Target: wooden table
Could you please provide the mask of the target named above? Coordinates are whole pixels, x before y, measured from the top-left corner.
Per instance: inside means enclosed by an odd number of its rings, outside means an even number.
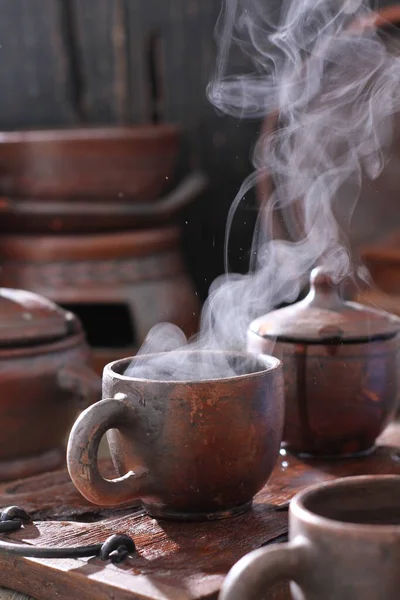
[[[287,530],[287,512],[276,512],[276,506],[289,500],[296,492],[313,483],[330,480],[339,476],[373,473],[400,473],[400,425],[394,424],[385,432],[378,450],[369,457],[321,463],[314,461],[302,462],[293,457],[281,455],[269,484],[257,495],[252,510],[246,514],[226,520],[206,523],[176,523],[151,519],[137,506],[126,506],[118,510],[101,509],[88,503],[75,491],[66,471],[59,471],[0,486],[0,506],[17,504],[28,510],[37,522],[22,531],[7,535],[9,539],[20,540],[30,544],[51,545],[78,545],[101,542],[114,532],[122,532],[132,536],[137,546],[137,553],[123,564],[115,565],[95,559],[55,560],[30,559],[0,555],[0,584],[31,595],[39,600],[69,599],[92,600],[199,600],[217,598],[219,588],[229,568],[245,553],[269,543]],[[282,585],[272,589],[269,598],[279,600],[290,598],[287,585]],[[20,598],[5,593],[4,598]]]

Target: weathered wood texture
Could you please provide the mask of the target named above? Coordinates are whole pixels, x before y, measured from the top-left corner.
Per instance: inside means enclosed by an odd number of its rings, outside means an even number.
[[[18,592],[4,588],[0,588],[0,600],[31,600],[31,597],[25,595]]]
[[[217,598],[218,591],[225,575],[234,562],[247,552],[266,543],[287,530],[287,512],[275,512],[274,506],[286,502],[299,490],[314,483],[330,480],[338,476],[375,473],[400,473],[400,451],[393,447],[382,447],[373,455],[360,459],[326,462],[309,461],[305,463],[287,455],[281,456],[270,482],[256,498],[253,509],[245,515],[221,521],[204,523],[174,523],[152,519],[136,507],[126,507],[118,511],[102,510],[84,501],[75,490],[65,470],[0,486],[0,506],[18,504],[29,510],[35,519],[42,520],[17,533],[9,534],[7,538],[38,545],[77,545],[100,542],[112,533],[123,532],[133,536],[137,546],[137,553],[122,564],[114,565],[94,559],[64,560],[40,560],[0,555],[0,584],[28,593],[39,600],[78,598],[82,600],[100,600],[112,597],[116,600],[188,600]],[[395,446],[400,446],[400,426],[391,426],[383,438]],[[271,590],[270,599],[289,599],[287,587]],[[111,475],[111,468],[105,465],[107,475]]]
[[[71,84],[68,53],[62,28],[60,8],[58,0],[0,0],[0,83],[1,87],[0,104],[0,126],[4,128],[27,127],[36,125],[49,126],[72,123],[74,119],[74,109],[71,99]]]
[[[239,121],[219,115],[207,99],[206,88],[212,76],[216,60],[216,48],[214,42],[214,30],[221,6],[220,2],[203,2],[199,0],[170,0],[164,3],[157,0],[74,0],[72,6],[82,85],[82,113],[89,122],[106,121],[128,123],[159,121],[179,123],[184,132],[177,172],[181,173],[197,165],[206,171],[211,181],[207,196],[195,205],[184,211],[182,218],[186,255],[200,291],[204,297],[212,280],[222,269],[222,248],[227,210],[241,183],[251,169],[250,156],[251,146],[257,136],[258,124]],[[248,242],[255,215],[251,207],[241,211],[235,223],[234,243],[231,255],[237,269],[245,267]]]
[[[0,129],[7,129],[106,123],[134,124],[155,121],[175,122],[183,126],[184,131],[177,171],[178,178],[193,166],[201,166],[209,175],[211,182],[207,195],[183,212],[184,240],[190,268],[200,292],[204,297],[211,282],[222,270],[222,249],[226,215],[231,202],[242,181],[250,170],[250,149],[257,136],[258,123],[241,122],[219,115],[206,98],[206,88],[215,67],[216,55],[214,29],[222,3],[197,0],[17,0],[0,0],[0,84],[2,91],[0,99]],[[248,238],[255,218],[252,208],[242,211],[236,222],[235,241],[231,255],[239,268],[247,262],[242,258],[249,250]]]
[[[95,123],[121,123],[127,121],[126,108],[127,104],[126,91],[128,76],[128,72],[126,68],[126,34],[124,2],[120,0],[70,0],[69,5],[70,26],[76,55],[76,75],[81,86],[79,100],[83,119]]]

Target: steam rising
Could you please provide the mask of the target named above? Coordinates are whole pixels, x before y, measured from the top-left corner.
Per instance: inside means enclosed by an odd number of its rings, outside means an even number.
[[[391,143],[392,115],[399,109],[400,60],[388,48],[384,35],[372,27],[359,27],[373,16],[370,8],[364,0],[300,0],[282,1],[279,15],[270,0],[226,0],[217,27],[219,50],[215,75],[208,89],[209,100],[220,110],[236,117],[268,118],[272,129],[260,136],[254,154],[255,171],[244,183],[233,203],[228,217],[226,243],[226,274],[213,283],[202,313],[200,334],[189,342],[190,349],[244,349],[247,329],[251,320],[281,303],[295,301],[311,269],[322,262],[336,281],[360,271],[353,260],[346,237],[353,210],[358,199],[362,176],[377,178],[384,165],[384,153]],[[182,350],[189,346],[182,333],[173,326],[164,324],[152,330],[140,354],[161,350],[170,351],[162,358],[148,357],[145,376],[156,377],[161,368],[164,379],[207,378],[232,374],[230,366],[221,358],[217,365],[202,361],[195,366],[188,363]],[[235,212],[242,198],[256,183],[267,177],[273,188],[262,207],[254,236],[250,271],[247,275],[229,274],[227,260],[230,229]],[[247,63],[246,72],[235,73],[235,59],[239,56]],[[140,377],[144,369],[133,362],[127,373]]]

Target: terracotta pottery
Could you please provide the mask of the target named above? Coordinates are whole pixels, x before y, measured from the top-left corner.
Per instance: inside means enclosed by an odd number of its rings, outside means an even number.
[[[179,130],[176,126],[167,124],[124,127],[103,127],[34,131],[4,132],[0,134],[0,190],[4,195],[53,199],[57,198],[110,197],[117,199],[123,196],[143,201],[157,199],[168,186],[173,174],[179,145]]]
[[[307,297],[298,303],[272,312],[254,321],[250,326],[248,334],[248,350],[259,353],[273,354],[282,360],[284,367],[286,408],[283,444],[289,451],[303,455],[335,457],[352,455],[371,451],[377,438],[393,416],[397,407],[399,388],[398,363],[400,318],[355,303],[342,301],[337,288],[321,267],[312,271],[310,282],[311,288]]]
[[[0,480],[7,480],[57,468],[64,462],[66,437],[79,411],[98,399],[100,395],[100,380],[88,366],[90,356],[80,322],[72,313],[63,310],[44,298],[26,291],[0,288],[0,299]]]
[[[227,575],[218,600],[262,600],[269,597],[269,589],[279,581],[291,581],[291,592],[293,600],[393,600],[399,599],[400,578],[400,477],[395,475],[349,477],[311,487],[299,493],[290,503],[289,524],[289,542],[273,547],[257,549],[239,560]]]
[[[112,199],[103,196],[98,198],[61,199],[57,198],[25,198],[6,196],[0,197],[0,230],[9,233],[18,233],[27,232],[35,234],[62,233],[89,233],[112,232],[131,229],[152,227],[167,223],[175,217],[182,208],[197,198],[206,189],[207,181],[204,175],[199,172],[193,172],[180,182],[176,187],[163,197],[153,202],[134,201],[128,197],[121,195]]]
[[[106,366],[103,375],[103,400],[82,413],[72,429],[68,443],[67,462],[70,475],[77,489],[90,501],[100,505],[117,505],[139,498],[153,517],[183,520],[205,520],[223,518],[241,513],[250,508],[254,496],[268,480],[278,456],[283,424],[283,391],[282,368],[279,360],[268,356],[256,357],[250,354],[223,353],[235,374],[217,380],[177,381],[141,379],[123,375],[133,359],[118,361]],[[99,443],[107,431],[113,461],[120,479],[105,480],[98,471],[97,460]],[[186,353],[186,358],[198,362],[222,353],[203,352]],[[146,360],[146,356],[135,357],[136,362]]]
[[[180,326],[188,337],[196,332],[200,310],[200,304],[192,283],[187,274],[180,248],[180,229],[176,227],[99,235],[27,236],[4,236],[0,238],[0,281],[3,286],[22,288],[39,293],[72,310],[80,317],[95,355],[98,347],[100,354],[96,364],[100,373],[106,363],[120,357],[134,354],[145,339],[150,329],[159,322],[167,321]],[[122,316],[124,320],[121,342],[116,334],[116,327],[112,321]],[[103,315],[97,319],[96,314]]]

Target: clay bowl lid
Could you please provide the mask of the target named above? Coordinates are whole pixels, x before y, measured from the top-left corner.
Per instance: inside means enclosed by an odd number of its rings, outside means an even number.
[[[378,338],[394,336],[400,329],[400,319],[393,315],[353,302],[343,301],[340,296],[338,288],[321,266],[312,271],[310,278],[310,291],[305,299],[292,305],[271,312],[253,321],[250,326],[250,331],[265,338],[269,338],[292,342],[306,341],[312,343],[322,343],[363,342]]]
[[[7,288],[0,288],[0,347],[9,346],[23,346],[52,341],[65,337],[80,326],[73,314],[65,311],[49,300],[32,292]]]

